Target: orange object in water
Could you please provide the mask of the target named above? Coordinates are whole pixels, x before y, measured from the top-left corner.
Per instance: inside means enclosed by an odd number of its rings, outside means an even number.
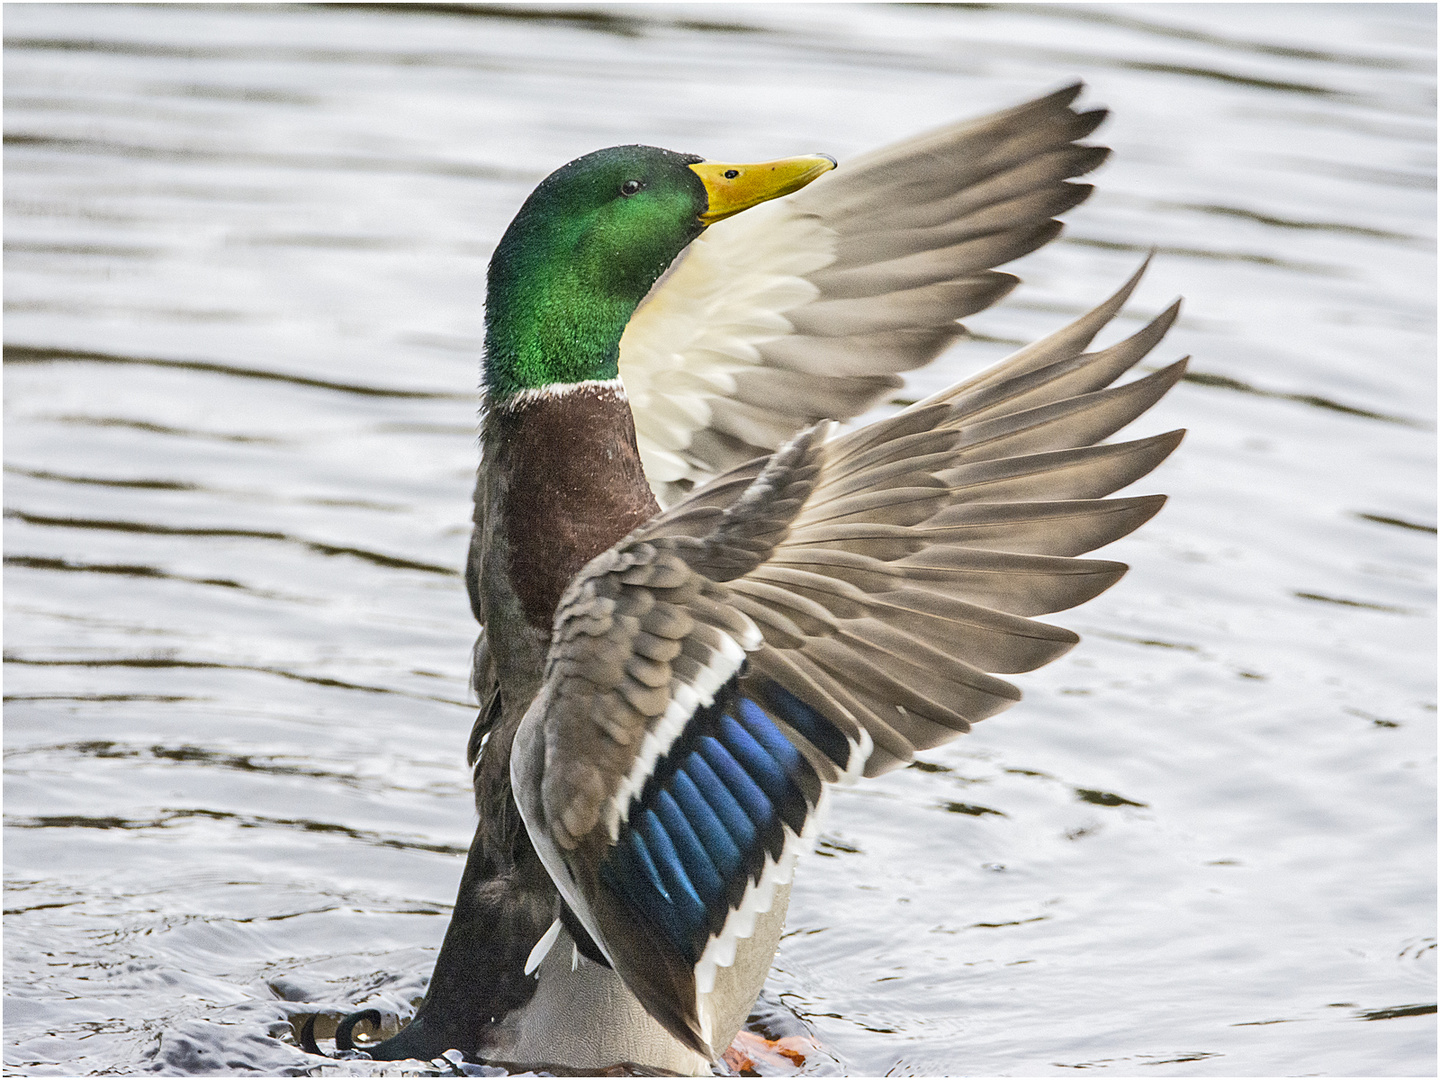
[[[749,1031],[741,1030],[723,1056],[724,1061],[737,1073],[755,1075],[780,1075],[793,1074],[806,1063],[807,1055],[818,1047],[814,1040],[804,1036],[786,1036],[774,1041]]]

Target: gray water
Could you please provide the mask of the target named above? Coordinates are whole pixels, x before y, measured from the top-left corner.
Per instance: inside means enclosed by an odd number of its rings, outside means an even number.
[[[1080,648],[1023,681],[1027,701],[906,770],[839,792],[817,853],[803,862],[768,994],[803,1018],[822,1047],[806,1069],[869,1074],[1434,1075],[1435,668],[1434,13],[1433,5],[960,7],[686,6],[455,9],[10,5],[5,14],[5,1066],[13,1074],[307,1070],[288,1018],[376,1004],[392,1025],[412,1014],[443,932],[474,819],[462,753],[473,714],[464,684],[473,629],[459,576],[469,527],[484,263],[527,190],[566,159],[605,145],[638,141],[742,161],[820,150],[845,158],[946,121],[1014,103],[1081,77],[1113,115],[1097,136],[1117,151],[1061,240],[1016,265],[1025,283],[905,392],[926,394],[1061,324],[1114,289],[1153,246],[1158,258],[1114,339],[1183,293],[1186,311],[1153,363],[1193,353],[1194,372],[1133,433],[1190,428],[1181,450],[1135,490],[1171,493],[1160,517],[1104,553],[1134,568],[1108,595],[1055,619],[1084,635]]]

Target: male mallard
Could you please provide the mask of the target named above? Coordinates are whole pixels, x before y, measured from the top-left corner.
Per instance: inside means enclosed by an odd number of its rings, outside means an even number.
[[[707,1072],[746,1018],[771,964],[787,908],[791,865],[831,784],[890,770],[1019,700],[1019,690],[990,674],[1030,671],[1068,650],[1077,635],[1027,617],[1073,607],[1115,583],[1124,564],[1072,558],[1131,532],[1157,511],[1164,497],[1102,499],[1152,470],[1179,443],[1179,432],[1117,445],[1096,445],[1146,410],[1179,379],[1184,361],[1119,387],[1109,386],[1154,347],[1176,315],[1173,307],[1127,341],[1091,355],[1082,351],[1127,299],[1139,275],[1094,311],[987,372],[881,421],[844,434],[827,420],[854,417],[964,332],[956,320],[994,303],[1016,280],[990,269],[1046,243],[1091,187],[1066,181],[1098,165],[1108,151],[1078,144],[1105,115],[1071,110],[1078,85],[1003,113],[919,138],[837,169],[825,156],[732,166],[641,145],[600,150],[558,169],[532,193],[498,244],[487,281],[483,447],[467,582],[482,632],[473,673],[482,708],[470,744],[480,821],[427,997],[407,1029],[368,1050],[373,1058],[431,1057],[453,1046],[488,1059],[594,1068],[624,1061],[683,1072]]]

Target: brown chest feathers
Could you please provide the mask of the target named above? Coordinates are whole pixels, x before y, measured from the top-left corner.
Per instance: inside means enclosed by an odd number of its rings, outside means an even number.
[[[629,403],[617,383],[583,384],[554,395],[536,393],[491,411],[486,420],[486,454],[510,477],[501,520],[507,542],[511,585],[529,623],[548,634],[559,599],[571,579],[586,563],[660,511],[642,470]]]

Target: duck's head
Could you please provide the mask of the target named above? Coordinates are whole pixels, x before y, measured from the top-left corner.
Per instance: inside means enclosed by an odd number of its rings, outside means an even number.
[[[489,267],[486,312],[485,384],[490,402],[497,403],[527,389],[617,378],[619,338],[637,305],[676,256],[709,225],[757,204],[796,191],[836,165],[831,157],[807,156],[749,165],[706,162],[697,156],[633,144],[605,149],[578,158],[548,176],[530,195],[500,241]]]

